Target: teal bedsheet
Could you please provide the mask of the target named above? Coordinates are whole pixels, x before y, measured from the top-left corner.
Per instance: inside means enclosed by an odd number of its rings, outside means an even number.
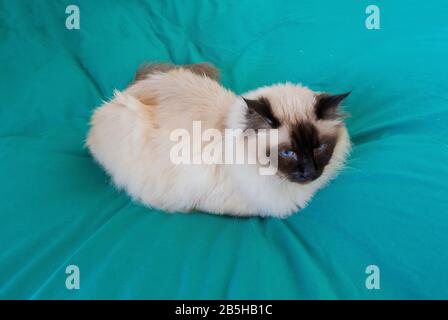
[[[374,1],[381,11],[379,31],[365,28],[366,8],[372,1],[76,1],[4,1],[0,2],[0,298],[52,299],[97,298],[169,298],[334,299],[448,298],[448,39],[448,2],[432,0],[416,2]],[[306,209],[285,220],[253,218],[241,219],[203,214],[170,214],[146,208],[114,189],[109,179],[83,146],[92,110],[111,96],[114,88],[125,89],[142,61],[168,61],[180,64],[207,61],[221,68],[223,85],[239,93],[263,85],[285,81],[301,82],[316,90],[333,92],[354,91],[345,104],[351,115],[347,122],[354,146],[347,168],[331,185],[320,192]],[[76,4],[80,10],[80,30],[69,30],[65,28],[66,6]],[[80,290],[68,290],[65,285],[67,265],[77,265],[80,270]],[[380,271],[380,290],[369,290],[365,284],[368,265],[377,265]]]

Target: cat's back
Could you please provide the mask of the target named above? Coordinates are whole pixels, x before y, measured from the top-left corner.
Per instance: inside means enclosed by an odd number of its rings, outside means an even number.
[[[171,129],[181,128],[188,129],[193,121],[201,121],[203,127],[221,128],[224,125],[223,120],[226,116],[229,108],[236,98],[234,94],[220,85],[217,81],[207,76],[194,73],[187,69],[178,68],[165,72],[158,72],[148,75],[145,79],[138,81],[126,90],[126,93],[136,98],[150,109],[159,127],[165,127]]]
[[[106,145],[112,145],[116,147],[121,144],[127,144],[132,137],[133,145],[138,141],[137,136],[145,137],[144,142],[164,143],[173,130],[180,129],[191,131],[194,121],[201,121],[202,129],[211,128],[224,129],[224,124],[228,109],[235,99],[234,94],[224,88],[216,81],[206,76],[202,76],[181,68],[150,74],[145,78],[135,82],[122,92],[115,91],[113,99],[96,109],[91,120],[91,127],[86,144],[93,150],[100,149]]]
[[[135,198],[147,204],[173,209],[182,208],[182,202],[199,201],[194,197],[200,194],[200,190],[210,185],[210,181],[214,176],[215,169],[211,167],[205,170],[195,166],[181,166],[173,164],[170,158],[170,151],[175,142],[170,139],[171,133],[177,129],[187,130],[192,138],[193,121],[201,121],[202,129],[211,128],[223,128],[228,109],[236,97],[214,80],[185,70],[173,70],[168,72],[156,73],[136,82],[122,92],[116,91],[113,99],[95,110],[87,140],[87,145],[94,157],[109,173],[118,187],[125,188]],[[172,203],[173,194],[178,194],[176,203]],[[195,187],[191,187],[191,177],[195,177]]]

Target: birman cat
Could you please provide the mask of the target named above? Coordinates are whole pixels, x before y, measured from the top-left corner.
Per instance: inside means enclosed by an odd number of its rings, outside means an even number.
[[[112,100],[102,105],[94,112],[86,144],[94,157],[110,176],[117,187],[124,190],[134,199],[148,206],[169,211],[202,211],[210,213],[240,216],[264,216],[285,217],[305,207],[316,191],[328,183],[343,166],[350,149],[350,139],[344,123],[344,114],[340,109],[341,102],[349,93],[335,95],[315,92],[299,84],[285,83],[262,87],[238,96],[219,83],[219,73],[213,65],[205,63],[191,65],[153,64],[146,65],[138,70],[133,83],[122,92],[116,91]],[[260,174],[260,169],[263,165],[257,162],[260,146],[248,151],[248,159],[255,159],[255,163],[174,163],[173,158],[173,148],[177,142],[173,140],[173,132],[181,131],[194,136],[193,123],[200,123],[201,130],[212,130],[225,136],[225,130],[234,130],[240,143],[267,132],[275,132],[277,139],[268,142],[269,148],[264,154],[277,165],[274,174]],[[198,142],[201,148],[208,144],[202,137],[188,143]]]

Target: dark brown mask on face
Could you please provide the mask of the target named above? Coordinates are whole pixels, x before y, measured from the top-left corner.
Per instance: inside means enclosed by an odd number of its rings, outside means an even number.
[[[309,123],[299,123],[293,127],[290,133],[291,145],[280,145],[279,149],[278,168],[281,174],[286,177],[292,182],[303,183],[307,183],[319,178],[325,167],[329,162],[332,156],[338,137],[336,136],[319,136],[316,127]]]
[[[304,121],[293,124],[288,124],[290,142],[279,145],[278,152],[278,167],[280,175],[287,178],[289,181],[303,184],[308,183],[320,177],[331,159],[339,137],[336,129],[333,134],[320,133],[314,123]],[[278,128],[282,125],[282,121],[275,116],[268,99],[262,97],[255,100],[251,100],[245,99],[248,109],[246,116],[248,128],[256,130],[274,128]],[[337,108],[342,100],[350,94],[350,92],[338,95],[320,94],[316,97],[316,102],[314,107],[315,117],[318,121],[334,120],[343,117]]]

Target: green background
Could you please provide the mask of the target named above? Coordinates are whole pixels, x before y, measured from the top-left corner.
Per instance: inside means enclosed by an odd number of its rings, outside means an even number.
[[[448,2],[432,0],[419,1],[142,1],[15,1],[0,1],[0,298],[52,299],[97,298],[152,298],[213,299],[217,298],[380,299],[448,298],[448,20]],[[347,167],[331,185],[320,192],[306,209],[285,220],[256,218],[244,219],[214,216],[201,213],[169,214],[143,207],[112,187],[109,179],[83,146],[92,109],[111,97],[114,88],[123,89],[133,77],[137,66],[145,61],[167,61],[182,64],[209,60],[221,69],[224,85],[238,93],[263,85],[285,81],[301,82],[315,90],[334,92],[354,91],[345,103],[352,117],[346,121],[355,146]],[[81,290],[67,290],[65,268],[71,264],[77,264],[81,271]],[[371,3],[381,9],[381,30],[367,30],[365,9]],[[376,264],[381,270],[381,290],[367,290],[365,268]],[[71,3],[80,7],[80,30],[67,30],[65,9]]]

